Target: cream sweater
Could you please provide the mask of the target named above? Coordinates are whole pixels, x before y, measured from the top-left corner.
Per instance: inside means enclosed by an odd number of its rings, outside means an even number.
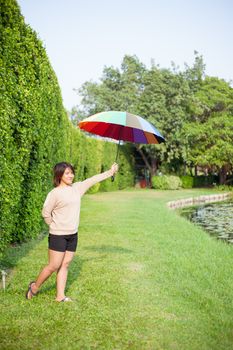
[[[81,198],[84,194],[89,188],[97,183],[106,179],[113,175],[111,170],[110,170],[103,173],[96,175],[81,182],[77,182],[70,185],[55,188],[49,192],[43,206],[42,215],[45,221],[49,226],[49,233],[56,235],[65,235],[77,233],[79,224],[80,210]]]

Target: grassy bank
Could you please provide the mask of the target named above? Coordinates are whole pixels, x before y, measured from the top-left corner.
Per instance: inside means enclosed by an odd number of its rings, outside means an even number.
[[[126,191],[88,195],[83,198],[79,236],[79,248],[70,270],[66,294],[77,300],[76,302],[59,304],[54,301],[55,291],[55,276],[45,283],[39,295],[31,301],[24,300],[24,295],[28,282],[34,279],[38,272],[47,260],[47,237],[27,244],[20,248],[11,249],[4,262],[5,267],[10,266],[13,270],[7,282],[7,290],[0,292],[1,313],[0,317],[1,331],[1,349],[120,349],[143,349],[226,350],[233,348],[233,279],[232,275],[233,247],[217,241],[166,207],[166,201],[209,193],[207,190],[166,191],[162,192],[151,190]]]

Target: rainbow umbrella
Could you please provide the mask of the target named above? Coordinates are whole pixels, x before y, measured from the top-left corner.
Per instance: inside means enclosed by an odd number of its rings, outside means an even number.
[[[115,111],[108,111],[95,114],[79,122],[79,128],[91,133],[104,137],[111,138],[117,140],[119,140],[117,153],[116,157],[116,161],[117,161],[119,150],[119,145],[121,140],[134,143],[151,144],[158,144],[165,141],[163,137],[155,127],[150,123],[141,117],[127,112]]]

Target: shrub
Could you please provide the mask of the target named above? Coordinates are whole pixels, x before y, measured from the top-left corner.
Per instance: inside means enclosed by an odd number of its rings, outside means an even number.
[[[194,180],[193,176],[187,175],[183,175],[185,176],[180,176],[181,181],[182,183],[182,187],[186,189],[193,188],[194,184]]]
[[[182,183],[179,177],[178,176],[170,175],[163,175],[161,176],[156,176],[152,177],[152,188],[156,189],[167,190],[176,190],[182,187]]]

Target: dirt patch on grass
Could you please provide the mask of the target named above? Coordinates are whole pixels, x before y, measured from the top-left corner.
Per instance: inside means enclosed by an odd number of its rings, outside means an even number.
[[[142,271],[144,266],[142,265],[144,264],[136,263],[131,263],[128,265],[128,269],[133,272],[138,272]]]

